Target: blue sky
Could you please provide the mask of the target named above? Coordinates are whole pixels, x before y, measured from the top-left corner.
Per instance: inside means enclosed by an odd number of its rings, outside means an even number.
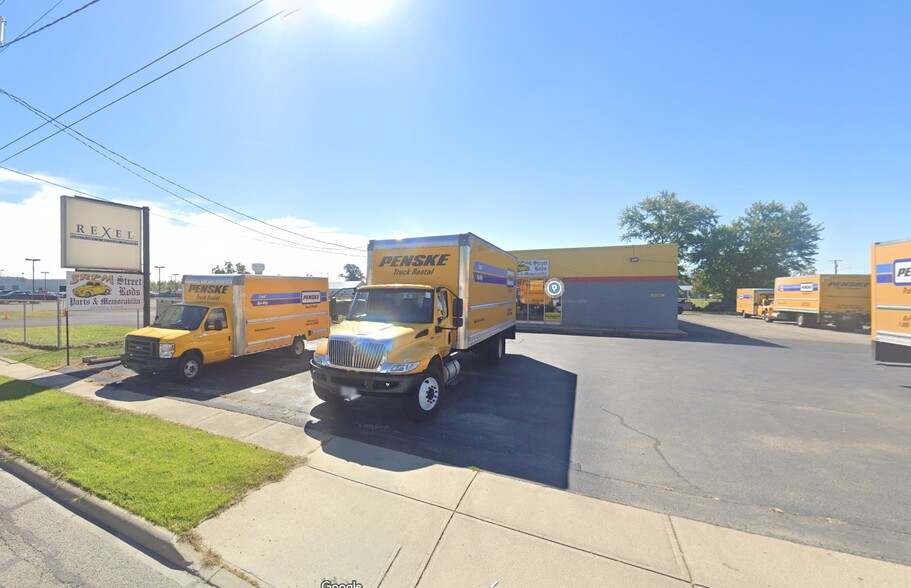
[[[244,213],[325,241],[358,248],[369,239],[471,231],[507,249],[618,245],[620,210],[664,188],[716,210],[729,223],[756,200],[804,201],[825,228],[816,267],[828,272],[839,258],[841,273],[868,272],[870,242],[909,236],[907,187],[911,184],[911,34],[911,3],[887,2],[571,2],[364,0],[359,5],[377,9],[359,20],[340,16],[331,2],[267,1],[62,119],[71,122],[280,10],[300,10],[273,20],[73,127],[91,138],[178,183]],[[57,114],[248,5],[248,1],[105,0],[0,52],[0,87],[48,113]],[[244,231],[142,181],[63,134],[1,164],[120,202],[146,204],[153,208],[153,262],[180,273],[201,273],[226,260],[267,263],[267,272],[337,274],[345,262],[364,263],[362,257],[264,243],[270,238]],[[41,256],[45,271],[59,274],[59,189],[17,179],[0,169],[0,265],[6,275],[32,271],[25,257]],[[55,0],[6,0],[0,7],[8,43],[52,5]],[[0,146],[41,122],[21,106],[0,95]],[[175,189],[187,199],[273,235],[305,245],[314,242],[261,225]],[[82,5],[86,0],[64,0],[38,27]],[[32,142],[28,139],[0,151],[0,161]]]

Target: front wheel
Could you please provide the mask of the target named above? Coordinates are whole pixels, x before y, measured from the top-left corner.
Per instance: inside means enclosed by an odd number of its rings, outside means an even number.
[[[195,354],[191,353],[183,356],[180,361],[178,367],[178,375],[182,381],[192,381],[197,378],[201,369],[202,363],[201,359]]]
[[[763,320],[765,320],[765,322],[769,323],[773,322],[773,320],[771,314],[772,313],[765,313],[763,316]]]
[[[343,399],[340,395],[331,391],[330,389],[314,384],[313,387],[314,392],[318,398],[324,402],[331,404],[338,404],[342,403]]]
[[[424,373],[416,394],[403,398],[403,407],[406,413],[414,420],[420,422],[427,421],[435,417],[439,409],[445,386],[440,369],[435,366],[431,366]]]
[[[296,337],[294,341],[290,347],[290,352],[293,357],[300,357],[304,354],[306,347],[305,341],[303,337]]]

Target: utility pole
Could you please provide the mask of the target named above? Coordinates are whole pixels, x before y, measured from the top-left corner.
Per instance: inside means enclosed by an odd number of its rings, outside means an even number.
[[[49,272],[47,271],[42,271],[41,273],[43,274],[44,280],[44,292],[47,292],[47,277],[46,277]]]
[[[35,262],[40,261],[41,261],[40,258],[27,258],[24,260],[32,262],[32,288],[31,290],[33,294],[35,290],[35,278],[34,276],[35,272],[34,267],[35,269]]]
[[[156,265],[158,266],[153,266],[158,269],[158,293],[160,296],[161,292],[161,270],[166,266],[162,266]]]
[[[835,259],[831,260],[828,260],[834,263],[834,274],[837,275],[838,273],[838,263],[845,260],[839,259]]]

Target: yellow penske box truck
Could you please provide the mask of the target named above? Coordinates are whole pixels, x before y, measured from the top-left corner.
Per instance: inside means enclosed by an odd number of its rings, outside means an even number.
[[[121,362],[124,366],[140,373],[175,372],[186,381],[195,379],[203,366],[254,353],[287,347],[294,356],[303,356],[307,340],[327,337],[329,328],[328,279],[315,277],[280,277],[249,275],[189,275],[183,277],[183,301],[167,307],[151,326],[126,334]]]
[[[737,290],[736,310],[743,318],[757,317],[762,316],[764,306],[768,306],[766,301],[772,301],[774,297],[774,290],[766,288],[741,288]]]
[[[823,275],[778,277],[775,281],[774,303],[763,308],[763,318],[770,322],[774,320],[793,320],[801,327],[810,327],[819,324],[831,324],[840,329],[849,330],[858,328],[864,323],[870,323],[870,276],[865,274],[856,275]]]
[[[453,385],[460,371],[459,352],[477,352],[487,363],[497,363],[505,353],[505,339],[515,339],[517,258],[470,233],[453,235],[393,240],[371,240],[368,246],[367,285],[358,289],[345,321],[334,327],[328,339],[319,345],[310,364],[315,395],[327,402],[350,400],[360,395],[399,398],[406,412],[416,421],[429,420],[437,414],[447,385]]]
[[[911,364],[911,239],[896,241],[875,243],[871,246],[872,288],[872,307],[871,336],[875,362]]]

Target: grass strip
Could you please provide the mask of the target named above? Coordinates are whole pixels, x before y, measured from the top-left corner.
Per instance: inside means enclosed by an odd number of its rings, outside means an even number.
[[[185,535],[201,522],[231,504],[256,487],[284,476],[295,464],[293,459],[282,454],[147,416],[115,409],[52,389],[46,389],[29,382],[0,377],[0,447],[49,473],[178,534]]]
[[[2,356],[35,367],[50,370],[66,366],[66,349],[56,350],[50,350],[31,349],[21,346],[9,345]],[[70,348],[70,365],[77,365],[82,363],[82,357],[88,355],[94,355],[98,357],[119,357],[122,351],[122,344],[93,347]]]
[[[71,347],[83,347],[121,343],[125,335],[136,328],[123,326],[101,325],[71,325],[69,339]],[[33,345],[41,345],[56,346],[58,334],[56,326],[35,326],[26,328],[26,343]],[[21,324],[14,327],[0,328],[0,341],[15,343],[23,343],[23,333]],[[61,335],[61,342],[65,345],[66,335],[65,330]]]

